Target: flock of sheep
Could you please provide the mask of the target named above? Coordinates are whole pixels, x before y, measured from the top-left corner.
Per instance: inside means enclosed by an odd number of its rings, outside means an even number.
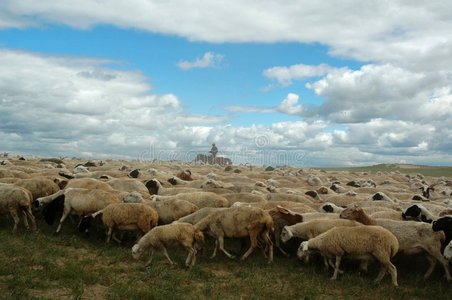
[[[429,278],[438,262],[443,269],[446,279],[450,282],[449,260],[452,260],[452,180],[445,178],[425,177],[420,174],[403,174],[397,171],[373,174],[360,172],[330,171],[284,167],[271,170],[248,166],[229,166],[190,164],[179,162],[154,163],[124,162],[109,160],[83,163],[78,160],[40,159],[6,159],[0,162],[0,215],[11,214],[14,233],[22,221],[26,228],[36,229],[35,217],[43,218],[50,226],[59,219],[56,233],[61,232],[63,221],[76,214],[77,227],[81,234],[89,232],[91,226],[102,226],[106,232],[106,241],[114,240],[120,243],[126,234],[134,234],[138,240],[132,248],[132,255],[136,260],[146,253],[150,254],[148,265],[152,260],[154,251],[162,251],[170,263],[174,264],[166,248],[181,246],[187,251],[186,266],[191,268],[195,263],[197,254],[206,241],[205,235],[214,238],[215,244],[212,259],[220,249],[229,258],[235,258],[225,247],[225,238],[242,239],[248,249],[239,259],[245,259],[258,248],[268,263],[272,263],[274,248],[283,255],[290,255],[286,242],[297,237],[301,242],[295,255],[307,263],[312,255],[320,254],[327,270],[334,269],[332,280],[344,271],[339,268],[343,259],[360,261],[360,269],[366,271],[370,262],[377,261],[381,267],[375,282],[380,281],[386,273],[390,274],[393,285],[397,286],[397,259],[394,265],[394,256],[423,253],[429,265],[423,277]]]

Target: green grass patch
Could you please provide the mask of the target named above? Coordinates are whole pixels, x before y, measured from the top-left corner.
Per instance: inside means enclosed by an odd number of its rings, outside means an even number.
[[[378,265],[372,265],[368,274],[359,274],[356,264],[350,263],[344,265],[345,274],[339,276],[338,281],[331,281],[332,270],[326,272],[320,260],[313,260],[309,265],[304,265],[293,256],[288,258],[276,253],[273,264],[268,265],[258,250],[245,261],[231,260],[220,253],[213,259],[209,258],[214,244],[209,240],[203,253],[199,253],[196,265],[190,270],[183,266],[187,254],[181,249],[169,249],[170,256],[179,266],[170,266],[162,254],[156,253],[152,264],[148,267],[143,266],[147,258],[138,261],[132,260],[131,253],[132,240],[121,246],[115,243],[105,244],[102,230],[94,233],[88,238],[79,234],[70,221],[65,225],[60,235],[53,235],[54,228],[38,220],[39,232],[34,233],[21,229],[13,236],[9,218],[1,216],[0,221],[0,289],[2,299],[202,299],[393,299],[448,299],[452,293],[452,284],[446,282],[443,276],[443,272],[438,266],[430,279],[425,281],[422,276],[426,269],[425,260],[421,255],[395,262],[398,267],[400,288],[392,287],[388,274],[379,285],[372,283],[377,273]],[[229,250],[236,253],[240,251],[240,242],[228,239],[225,246]]]

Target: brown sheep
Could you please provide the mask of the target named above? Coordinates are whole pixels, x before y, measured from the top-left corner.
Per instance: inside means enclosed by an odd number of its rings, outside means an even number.
[[[32,194],[27,190],[21,187],[9,184],[0,184],[0,214],[10,213],[11,217],[13,218],[14,222],[13,232],[15,232],[20,221],[19,214],[23,214],[24,220],[24,224],[27,229],[29,228],[27,218],[31,221],[32,225],[32,229],[36,230],[36,226],[35,219],[33,215],[31,209],[32,201]]]

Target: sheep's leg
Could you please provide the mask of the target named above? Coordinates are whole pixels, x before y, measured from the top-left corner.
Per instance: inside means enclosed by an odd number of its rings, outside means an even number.
[[[113,227],[109,227],[108,230],[107,234],[106,243],[109,243],[110,242],[113,230]]]
[[[429,266],[425,274],[424,275],[424,279],[428,279],[434,270],[435,267],[437,263],[435,258],[431,256],[431,255],[427,253],[426,257],[428,261],[429,265]]]
[[[212,259],[213,258],[216,256],[218,245],[218,239],[216,239],[215,242],[214,250],[213,253],[210,258]]]
[[[431,255],[430,257],[433,259],[434,263],[433,267],[431,267],[431,270],[429,269],[430,272],[425,274],[424,277],[426,279],[430,276],[433,271],[433,270],[436,265],[437,261],[443,266],[445,273],[445,274],[447,281],[451,281],[452,280],[449,269],[449,263],[440,252],[439,248],[435,248],[430,251]]]
[[[194,266],[196,261],[196,257],[198,250],[197,252],[196,247],[193,247],[193,253],[191,262],[191,266]]]
[[[335,266],[333,276],[332,275],[331,280],[336,280],[337,278],[338,272],[339,274],[340,269],[339,269],[342,257],[337,255],[336,258]]]
[[[364,260],[360,262],[359,269],[364,272],[367,273],[368,271],[368,265],[369,261],[368,260]]]
[[[150,251],[150,257],[148,261],[147,261],[145,265],[146,267],[150,265],[153,259],[154,250],[151,248]]]
[[[189,252],[188,253],[185,263],[186,267],[190,267],[194,265],[194,262],[196,253],[196,249],[193,248],[195,247],[188,247],[185,249]]]
[[[251,245],[250,246],[246,253],[241,257],[241,260],[243,260],[249,256],[254,250],[257,246],[258,243],[257,238],[257,233],[255,232],[251,232],[249,233]]]
[[[273,242],[272,242],[268,231],[265,231],[262,235],[262,237],[264,240],[266,244],[266,248],[268,248],[268,258],[267,262],[270,263],[273,261]]]
[[[23,219],[23,223],[26,229],[28,230],[29,228],[29,224],[27,219],[27,215],[26,215],[25,211],[22,210],[21,213],[22,213],[21,215]]]
[[[123,239],[124,233],[125,232],[121,232],[120,235],[119,239],[116,234],[116,231],[113,231],[112,236],[113,240],[115,241],[119,244],[121,244]]]
[[[385,267],[387,271],[388,271],[391,276],[392,282],[394,286],[398,286],[397,277],[397,270],[395,266],[389,261],[385,263]]]
[[[329,268],[330,265],[331,267],[331,269],[332,267],[334,271],[335,269],[335,263],[334,265],[333,260],[332,258],[328,258],[328,259],[324,257],[324,264],[327,264],[325,265],[326,267],[327,272]],[[343,274],[345,272],[339,269],[338,272],[339,274]]]
[[[166,247],[162,246],[164,247],[162,249],[165,256],[167,258],[171,265],[174,265],[174,263],[169,256],[168,252],[167,251]]]
[[[70,213],[70,209],[66,209],[66,206],[63,212],[63,214],[60,220],[59,224],[55,233],[59,233],[61,229],[62,225],[62,224],[69,215]]]
[[[17,215],[17,211],[13,210],[10,210],[10,214],[13,219],[14,223],[14,226],[12,231],[13,233],[16,232],[18,224],[19,224],[20,220],[19,216]]]
[[[32,227],[33,230],[37,230],[37,228],[35,218],[32,212],[30,207],[28,207],[25,211],[24,209],[24,213],[29,220],[31,221]]]
[[[236,257],[227,252],[224,248],[224,237],[222,236],[218,236],[218,246],[221,251],[230,258],[233,259]]]

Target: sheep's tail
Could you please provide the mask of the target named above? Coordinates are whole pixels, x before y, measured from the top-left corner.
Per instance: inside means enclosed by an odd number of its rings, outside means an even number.
[[[66,190],[61,190],[57,192],[48,196],[37,198],[36,200],[43,204],[46,204],[51,202],[64,194]]]
[[[94,218],[98,215],[103,213],[103,209],[101,210],[100,210],[92,214],[91,217]]]

